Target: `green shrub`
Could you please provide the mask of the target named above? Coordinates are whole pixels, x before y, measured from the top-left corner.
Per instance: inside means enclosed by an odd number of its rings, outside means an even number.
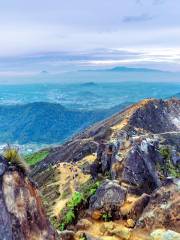
[[[79,192],[75,192],[72,197],[70,201],[68,202],[67,207],[71,209],[72,209],[78,206],[83,200],[83,194]]]
[[[74,209],[69,209],[66,214],[63,222],[64,222],[65,225],[69,225],[70,224],[75,220],[75,216]]]
[[[104,213],[102,216],[103,221],[107,222],[111,220],[112,217],[110,213]]]
[[[179,178],[180,176],[180,168],[178,166],[174,166],[172,162],[171,156],[171,152],[169,148],[167,146],[166,148],[162,148],[160,149],[160,153],[164,159],[165,161],[165,165],[163,166],[159,166],[159,169],[162,173],[165,169],[167,171],[168,175],[172,176],[173,177]]]
[[[13,147],[9,145],[7,145],[3,150],[3,155],[5,158],[9,163],[9,164],[14,165],[18,167],[26,173],[29,172],[29,167],[22,157],[19,152],[19,149],[15,147]]]
[[[169,148],[161,148],[160,150],[160,154],[161,154],[163,158],[167,160],[171,158],[171,153]]]
[[[83,196],[82,193],[78,192],[75,192],[72,197],[70,201],[67,203],[67,207],[66,208],[64,213],[63,211],[64,216],[59,227],[59,228],[62,232],[62,228],[64,230],[66,226],[72,223],[75,219],[75,213],[76,207],[81,204],[83,200]]]
[[[80,237],[80,240],[86,240],[88,238],[84,237]]]
[[[77,209],[82,203],[86,203],[89,198],[90,197],[95,194],[97,189],[100,185],[100,183],[99,181],[95,182],[91,182],[91,180],[88,185],[87,183],[82,187],[81,192],[75,192],[72,197],[67,204],[66,207],[62,213],[63,217],[59,226],[59,228],[61,231],[65,229],[67,225],[71,224],[76,218],[75,213]]]
[[[60,231],[64,231],[65,229],[65,224],[63,222],[61,225],[60,223],[59,229]]]
[[[87,201],[89,197],[90,197],[95,194],[97,190],[101,184],[101,182],[99,181],[94,182],[90,181],[90,182],[85,184],[82,188],[81,190],[83,193],[84,200]]]

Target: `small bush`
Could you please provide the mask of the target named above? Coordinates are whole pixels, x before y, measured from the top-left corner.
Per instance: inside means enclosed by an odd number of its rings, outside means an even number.
[[[69,225],[70,224],[75,220],[75,216],[74,209],[69,209],[66,214],[63,222],[64,222],[65,225]]]
[[[101,182],[99,181],[95,181],[97,182],[89,182],[89,184],[87,184],[82,188],[83,196],[85,200],[88,200],[88,198],[95,194],[97,190],[101,184]]]
[[[79,240],[86,240],[88,239],[84,236],[79,238],[81,239]]]
[[[112,217],[110,213],[104,213],[102,216],[103,221],[107,222],[111,220]]]
[[[169,160],[171,158],[171,154],[169,148],[161,148],[160,151],[160,153],[164,159]]]
[[[160,167],[159,168],[159,169],[162,173],[165,169],[167,171],[168,175],[172,176],[173,177],[179,178],[180,176],[180,171],[179,166],[174,166],[172,162],[171,156],[171,152],[169,148],[167,147],[165,148],[161,148],[160,151],[161,156],[163,157],[165,161],[165,165]]]
[[[78,206],[83,200],[83,194],[79,192],[75,192],[72,197],[70,201],[69,201],[67,205],[68,207],[68,208],[72,209]]]
[[[9,145],[7,145],[3,150],[3,155],[8,162],[10,163],[8,164],[14,165],[18,167],[25,172],[29,172],[29,167],[22,157],[21,156],[19,152],[19,149],[15,147],[13,147]]]
[[[88,185],[87,182],[81,190],[81,192],[75,192],[69,202],[68,202],[66,207],[62,213],[63,217],[59,226],[59,228],[61,231],[65,229],[67,225],[72,224],[75,220],[76,218],[75,213],[80,204],[85,203],[88,201],[89,197],[90,197],[95,194],[97,189],[100,185],[100,182],[99,181],[95,182],[90,182]]]
[[[63,222],[61,225],[60,223],[59,229],[60,231],[64,231],[65,229],[65,224]]]
[[[70,201],[67,204],[67,206],[64,213],[63,212],[64,216],[62,220],[60,226],[59,224],[59,228],[61,231],[65,229],[65,225],[66,226],[70,224],[73,223],[74,219],[75,221],[75,211],[78,206],[79,205],[81,204],[83,200],[83,196],[82,193],[78,192],[75,192],[72,197]]]

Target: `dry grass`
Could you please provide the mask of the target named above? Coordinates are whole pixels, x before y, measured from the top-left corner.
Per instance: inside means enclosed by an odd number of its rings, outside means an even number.
[[[3,155],[5,158],[9,163],[9,164],[14,165],[18,167],[26,173],[28,173],[30,169],[28,165],[22,157],[19,152],[19,149],[15,147],[13,147],[9,145],[7,145],[3,150]]]

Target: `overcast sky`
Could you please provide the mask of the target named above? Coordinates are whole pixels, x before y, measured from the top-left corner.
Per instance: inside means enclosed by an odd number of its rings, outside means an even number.
[[[0,0],[0,57],[15,56],[20,56],[38,54],[44,54],[52,52],[59,52],[63,51],[67,52],[96,51],[96,49],[106,49],[146,53],[148,59],[158,55],[159,61],[163,59],[172,63],[179,64],[180,58],[180,0],[26,0]],[[99,65],[104,64],[109,64],[110,59],[104,59],[105,62],[93,60],[90,63]],[[133,61],[132,57],[129,61]]]

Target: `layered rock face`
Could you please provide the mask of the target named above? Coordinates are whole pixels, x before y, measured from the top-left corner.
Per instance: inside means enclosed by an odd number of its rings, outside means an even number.
[[[155,191],[154,191],[146,208],[143,212],[137,223],[137,227],[142,227],[147,229],[153,229],[160,228],[164,225],[164,228],[169,228],[175,231],[180,231],[180,223],[179,219],[180,207],[180,180],[176,180],[175,183],[167,183],[166,185]]]
[[[48,157],[41,162],[33,169],[32,177],[38,184],[46,203],[50,199],[53,204],[47,204],[48,215],[55,220],[58,227],[61,226],[61,220],[68,211],[68,206],[72,206],[72,196],[77,190],[82,198],[80,205],[76,204],[71,213],[72,221],[65,221],[65,226],[76,233],[78,240],[82,236],[89,240],[91,235],[98,239],[128,239],[137,240],[154,239],[150,235],[154,229],[164,228],[171,231],[179,231],[178,207],[180,202],[179,184],[177,180],[180,176],[180,100],[170,100],[166,101],[151,99],[147,99],[140,102],[130,107],[106,120],[95,125],[74,137],[71,141],[59,147],[52,149]],[[76,226],[82,225],[77,222],[83,219],[91,223],[83,231],[83,236]],[[91,186],[87,191],[90,182],[98,183],[98,190]],[[48,195],[49,189],[52,185],[55,190],[51,197]],[[109,221],[111,222],[104,225],[104,221]]]
[[[46,216],[40,196],[37,189],[28,179],[21,170],[15,167],[9,166],[6,160],[2,157],[0,157],[0,221],[0,239],[5,240],[52,240],[56,239],[55,232],[51,226]]]

